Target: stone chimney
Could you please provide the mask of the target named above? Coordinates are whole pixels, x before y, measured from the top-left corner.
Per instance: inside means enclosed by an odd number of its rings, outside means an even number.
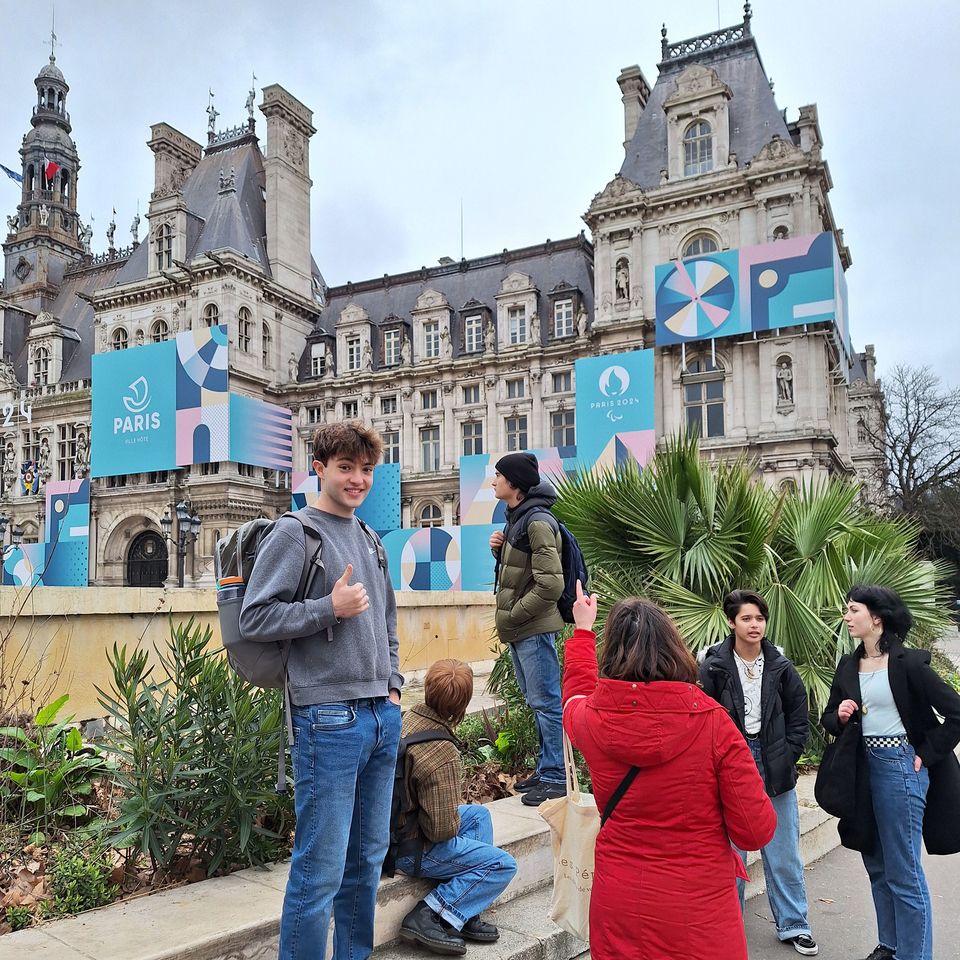
[[[310,191],[312,184],[309,173],[309,139],[316,131],[312,123],[312,112],[278,84],[263,88],[263,101],[259,107],[267,121],[267,148],[265,160],[267,252],[273,279],[305,300],[310,300],[312,295],[312,265],[310,239]]]
[[[618,83],[622,92],[622,99],[624,107],[624,130],[625,136],[624,145],[625,149],[632,139],[636,130],[640,116],[646,104],[650,94],[650,88],[639,66],[634,65],[623,68],[618,78]]]

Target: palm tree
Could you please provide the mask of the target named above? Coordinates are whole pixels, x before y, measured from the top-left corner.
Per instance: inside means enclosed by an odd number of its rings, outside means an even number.
[[[929,645],[948,623],[943,565],[922,560],[917,552],[917,529],[905,521],[878,518],[860,503],[858,484],[835,478],[803,484],[800,489],[779,493],[766,486],[746,459],[716,465],[701,460],[698,438],[681,436],[667,440],[642,472],[634,463],[604,472],[584,472],[560,483],[560,499],[555,509],[579,541],[591,571],[593,589],[600,595],[601,617],[619,597],[642,594],[658,602],[671,614],[694,652],[719,641],[730,632],[721,606],[724,595],[736,588],[754,588],[766,598],[770,609],[769,634],[795,663],[811,697],[811,711],[818,717],[826,702],[836,661],[853,646],[840,619],[846,591],[856,583],[881,583],[898,591],[917,619],[911,641]]]

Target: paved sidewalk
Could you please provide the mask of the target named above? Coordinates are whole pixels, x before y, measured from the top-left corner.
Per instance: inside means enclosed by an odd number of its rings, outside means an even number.
[[[858,960],[867,956],[877,943],[875,917],[868,879],[859,854],[842,848],[838,848],[806,869],[811,927],[820,947],[819,960]],[[957,891],[960,886],[960,855],[949,857],[924,857],[924,863],[934,911],[934,955],[937,960],[954,960],[960,956],[960,911],[956,909]],[[799,956],[787,945],[778,942],[766,898],[763,894],[746,903],[745,918],[750,960],[786,960]]]

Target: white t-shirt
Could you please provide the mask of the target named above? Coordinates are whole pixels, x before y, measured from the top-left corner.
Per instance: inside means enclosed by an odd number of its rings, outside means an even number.
[[[761,689],[764,658],[761,654],[754,662],[744,661],[734,652],[734,658],[737,664],[744,700],[745,730],[748,735],[755,736],[761,731]]]

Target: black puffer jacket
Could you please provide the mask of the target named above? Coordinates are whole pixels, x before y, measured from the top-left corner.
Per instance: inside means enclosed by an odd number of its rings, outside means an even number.
[[[796,667],[765,637],[761,643],[761,652],[764,659],[761,687],[761,727],[759,736],[764,769],[764,783],[768,796],[776,797],[792,789],[797,781],[796,764],[806,745],[809,727],[807,694]],[[706,693],[726,709],[741,733],[745,735],[745,712],[743,691],[734,655],[734,640],[733,635],[707,650],[700,668],[701,683]]]

